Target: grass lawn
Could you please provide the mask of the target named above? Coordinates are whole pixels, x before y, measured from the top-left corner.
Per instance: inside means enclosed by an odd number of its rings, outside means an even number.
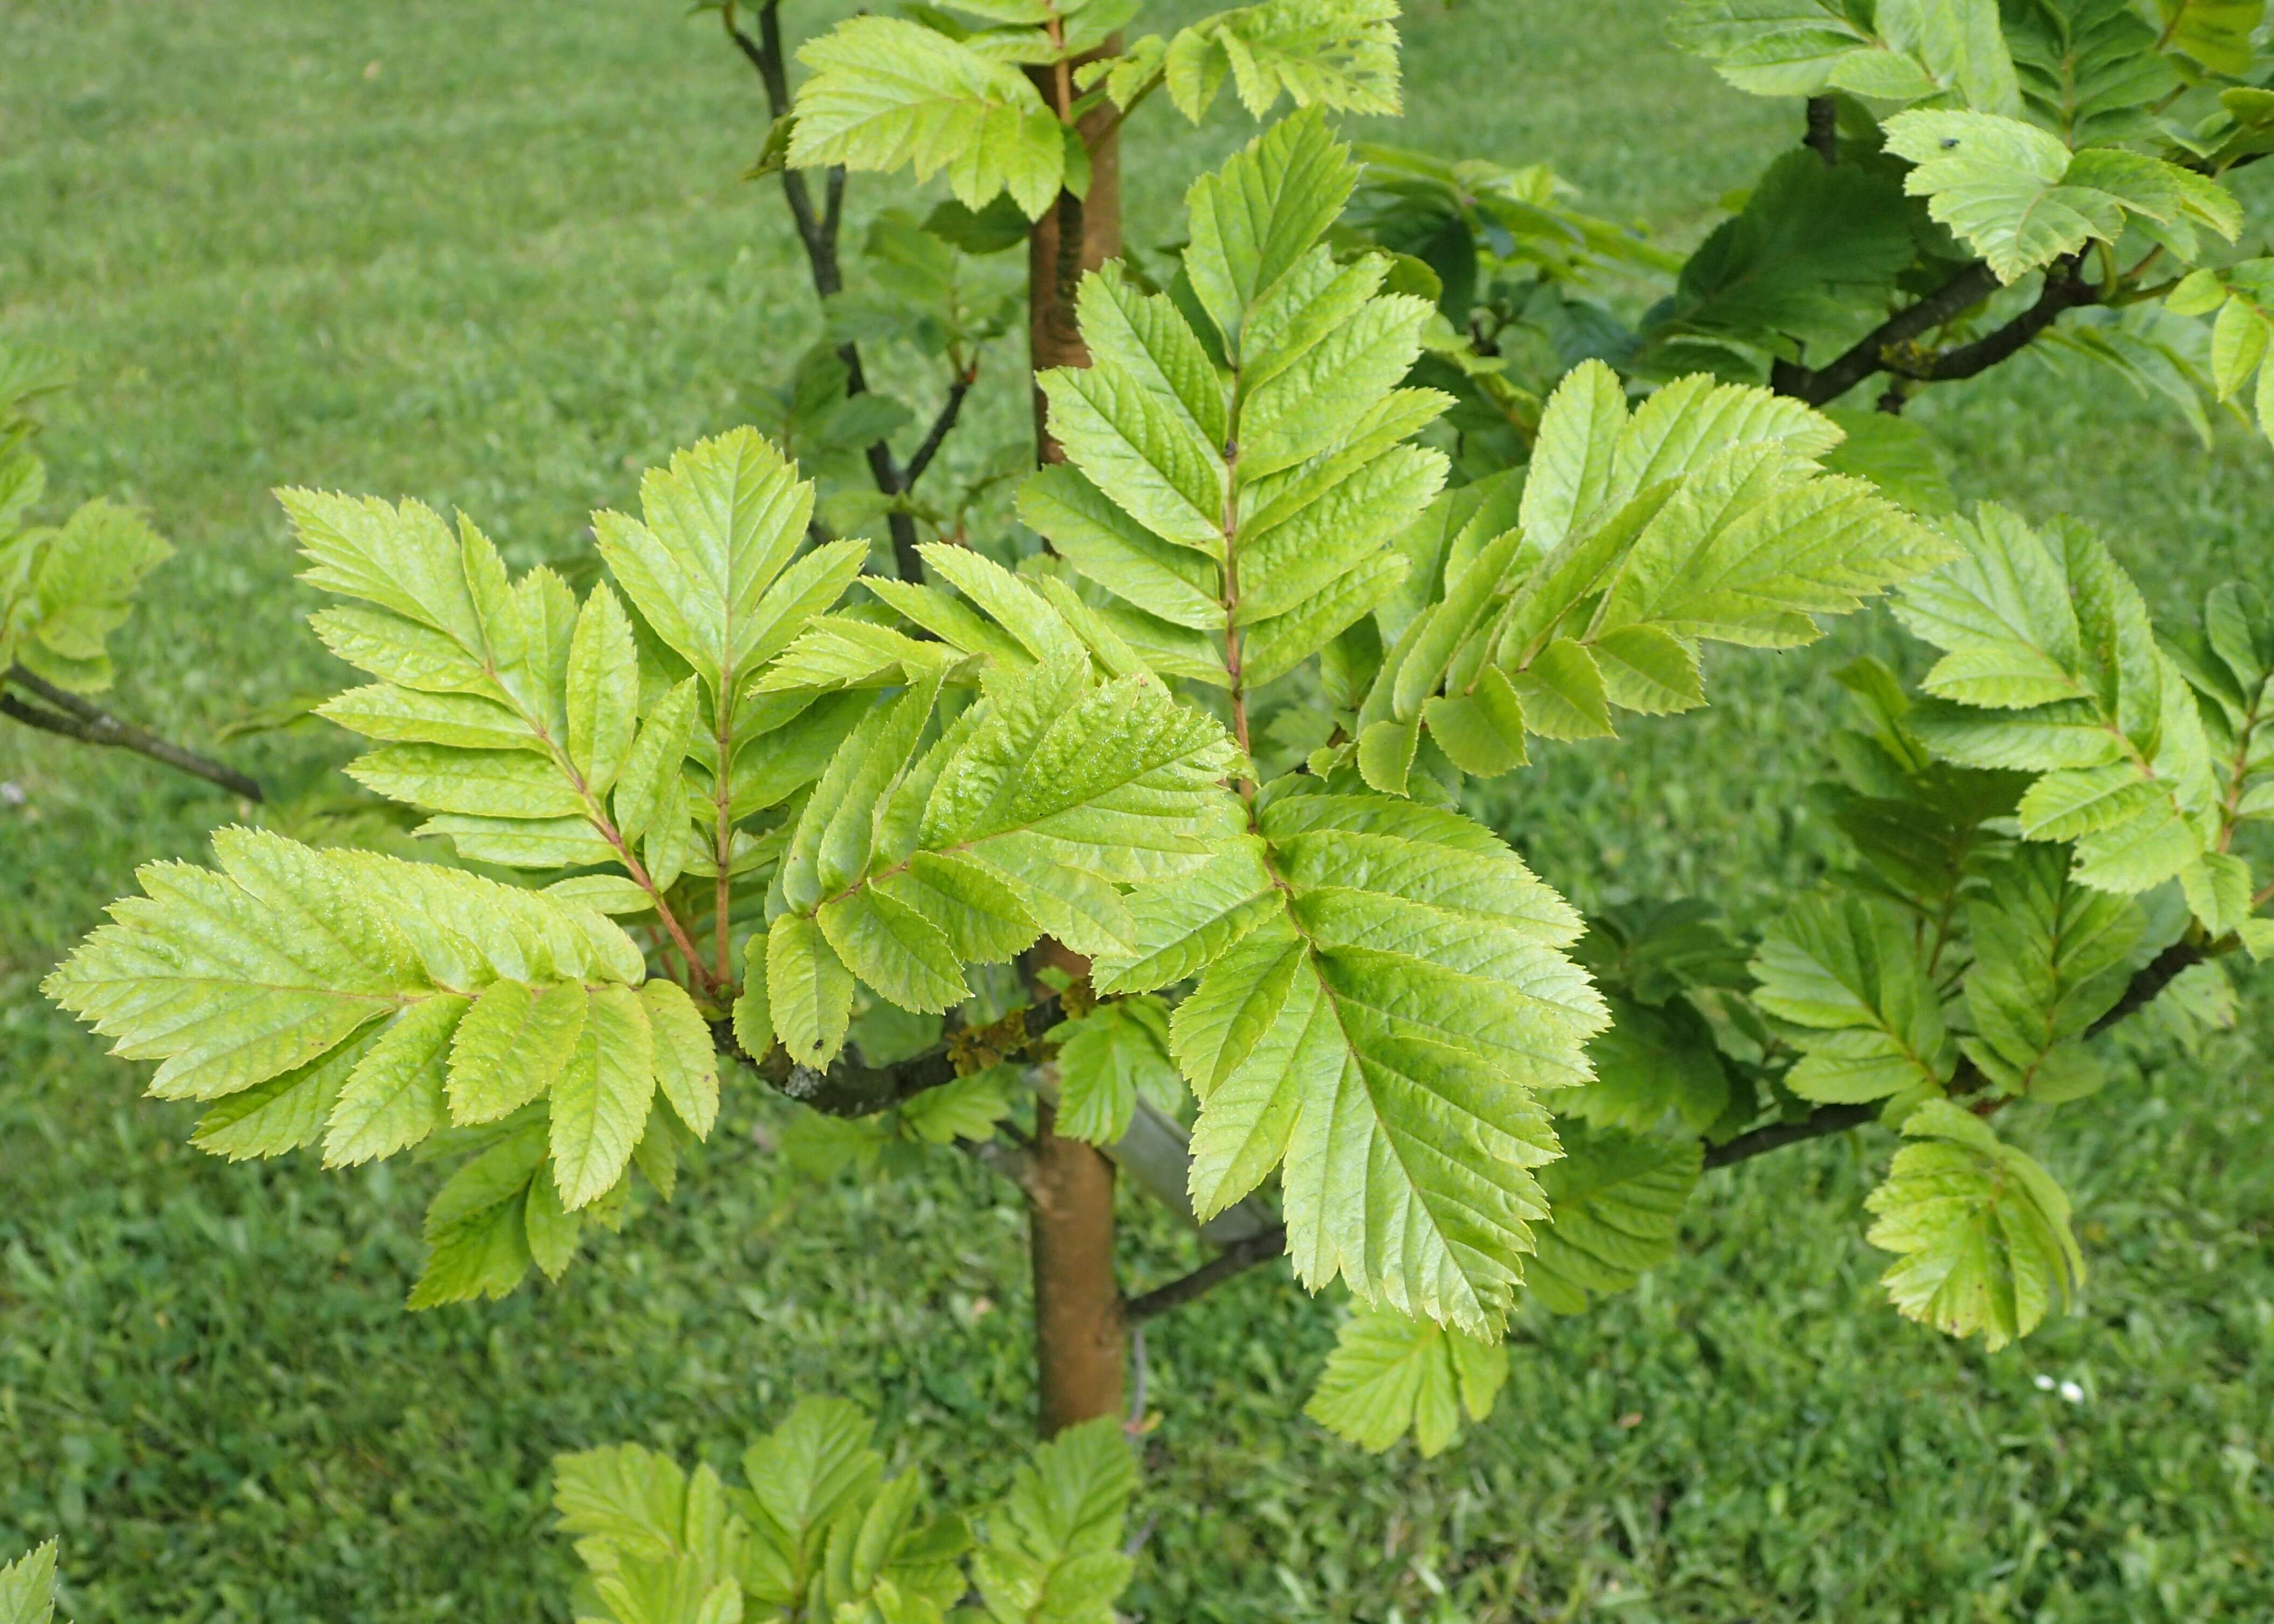
[[[541,6],[496,0],[89,0],[67,7],[0,0],[0,334],[67,350],[82,383],[48,415],[55,488],[139,500],[181,547],[122,642],[120,708],[196,741],[245,712],[342,680],[310,635],[272,485],[290,482],[419,497],[472,511],[519,564],[570,553],[591,507],[629,500],[641,466],[748,415],[815,328],[778,197],[737,179],[764,133],[754,85],[708,21],[664,0]],[[236,808],[201,784],[0,730],[0,1555],[59,1533],[80,1620],[564,1620],[568,1552],[546,1529],[549,1455],[617,1438],[723,1452],[805,1391],[841,1392],[879,1407],[889,1436],[923,1440],[960,1499],[988,1491],[1028,1411],[1022,1221],[977,1169],[945,1153],[904,1181],[813,1183],[769,1151],[784,1108],[745,1086],[670,1208],[650,1212],[554,1289],[478,1310],[405,1314],[429,1169],[222,1165],[184,1148],[191,1111],[139,1098],[138,1075],[34,996],[34,981],[151,855],[192,856]],[[1880,1303],[1858,1202],[1887,1153],[1884,1138],[1824,1143],[1712,1177],[1693,1207],[1690,1255],[1589,1319],[1519,1325],[1510,1386],[1493,1422],[1436,1462],[1349,1451],[1297,1416],[1339,1312],[1263,1269],[1154,1329],[1148,1558],[1130,1608],[1148,1620],[2194,1620],[2274,1617],[2274,1151],[2255,992],[2240,1026],[2188,1051],[2164,1035],[2127,1035],[2104,1096],[2022,1136],[2072,1190],[2092,1275],[2081,1310],[1994,1358],[1901,1322]],[[1408,24],[1409,144],[1558,165],[1596,206],[1689,241],[1791,130],[1794,110],[1736,95],[1661,44],[1661,0],[1439,8],[1426,2]],[[1842,657],[1897,643],[1876,615],[1801,655],[1721,658],[1713,710],[1606,749],[1555,751],[1511,794],[1508,832],[1582,902],[1698,892],[1751,920],[1823,860],[1797,810]],[[1950,440],[1961,492],[2095,520],[2166,613],[2229,573],[2274,585],[2263,541],[2274,454],[2232,425],[2207,455],[2177,421],[2100,386],[2073,396],[2033,371],[1954,388],[1916,409]],[[1130,240],[1165,241],[1193,169],[1242,136],[1229,117],[1194,134],[1155,109],[1129,138]],[[319,784],[345,741],[291,733],[229,748],[288,792]],[[1188,1267],[1191,1245],[1133,1207],[1126,1256],[1139,1283]],[[1027,407],[1007,350],[978,403],[975,446],[1014,433]]]

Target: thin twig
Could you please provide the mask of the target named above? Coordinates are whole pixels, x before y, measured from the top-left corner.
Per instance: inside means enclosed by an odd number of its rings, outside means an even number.
[[[1187,1274],[1126,1302],[1124,1309],[1125,1322],[1135,1324],[1180,1306],[1201,1296],[1217,1285],[1285,1252],[1287,1233],[1284,1225],[1278,1225],[1231,1244],[1209,1261]]]
[[[0,691],[0,712],[34,727],[96,746],[125,749],[205,780],[258,804],[266,799],[260,786],[249,776],[163,739],[34,675],[19,664],[0,673],[0,684],[19,686],[53,710],[41,709]]]
[[[976,380],[976,363],[962,371],[951,385],[947,397],[928,432],[900,477],[903,491],[911,491],[930,463],[957,421],[965,399]]]

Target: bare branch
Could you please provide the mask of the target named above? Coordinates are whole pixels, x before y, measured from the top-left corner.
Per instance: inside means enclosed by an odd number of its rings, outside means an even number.
[[[2153,1001],[2171,981],[2189,966],[2215,956],[2212,951],[2201,944],[2183,940],[2172,944],[2135,975],[2115,1004],[2086,1029],[2085,1037],[2096,1036],[2125,1019]]]
[[[1872,1121],[1879,1112],[1874,1105],[1837,1105],[1822,1108],[1800,1122],[1775,1124],[1742,1134],[1719,1146],[1709,1146],[1705,1153],[1704,1166],[1707,1169],[1727,1166],[1788,1146],[1834,1134]]]
[[[1124,1320],[1134,1324],[1181,1306],[1254,1267],[1285,1253],[1287,1231],[1281,1224],[1228,1245],[1221,1253],[1189,1274],[1126,1302],[1124,1308]]]
[[[265,800],[261,787],[252,778],[163,739],[41,679],[18,664],[0,675],[0,683],[21,687],[53,710],[35,706],[0,691],[0,712],[34,727],[97,746],[126,749],[205,780],[258,804]]]
[[[962,372],[951,385],[945,402],[901,476],[902,489],[911,491],[934,458],[949,432],[953,429],[967,395],[976,380],[976,364]]]
[[[1780,360],[1772,368],[1771,387],[1777,392],[1818,406],[1829,403],[1873,373],[1886,369],[1882,352],[1916,338],[1992,296],[2000,284],[1987,265],[1977,261],[1932,293],[1894,314],[1823,369],[1814,369]]]
[[[1837,104],[1834,96],[1823,95],[1810,98],[1806,104],[1806,123],[1805,145],[1817,153],[1826,168],[1834,167],[1837,162]]]

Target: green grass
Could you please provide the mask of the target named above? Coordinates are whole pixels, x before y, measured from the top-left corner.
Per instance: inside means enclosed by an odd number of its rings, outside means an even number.
[[[34,981],[150,855],[191,855],[234,808],[200,785],[8,730],[0,775],[26,792],[0,823],[0,1554],[58,1532],[82,1620],[564,1619],[568,1559],[545,1508],[552,1452],[628,1436],[684,1450],[735,1441],[811,1390],[870,1401],[960,1500],[996,1485],[1028,1410],[1021,1223],[978,1170],[945,1154],[905,1181],[814,1184],[768,1150],[783,1108],[745,1089],[672,1209],[648,1213],[558,1288],[477,1311],[403,1313],[428,1169],[227,1168],[182,1147],[189,1121],[34,996]],[[142,500],[183,549],[122,641],[120,707],[196,741],[248,710],[338,680],[309,635],[271,485],[289,480],[463,505],[522,562],[572,553],[590,508],[627,499],[641,466],[742,416],[815,327],[776,197],[735,180],[762,132],[752,86],[707,23],[659,0],[538,7],[493,0],[250,0],[177,6],[1,3],[0,332],[67,349],[83,374],[46,437],[58,491]],[[2274,1147],[2252,997],[2242,1028],[2190,1056],[2165,1038],[2128,1038],[2105,1095],[2022,1132],[2074,1192],[2092,1277],[2081,1310],[1994,1358],[1901,1323],[1879,1303],[1858,1207],[1885,1142],[1829,1143],[1713,1177],[1692,1211],[1690,1255],[1587,1320],[1525,1321],[1494,1421],[1437,1462],[1352,1453],[1298,1417],[1337,1312],[1262,1270],[1153,1330],[1148,1557],[1131,1607],[1149,1620],[2255,1620],[2274,1615]],[[1660,44],[1657,4],[1422,9],[1409,24],[1410,143],[1560,166],[1595,204],[1688,239],[1789,130],[1789,110],[1732,94]],[[1757,920],[1824,852],[1796,809],[1844,654],[1897,644],[1876,616],[1804,655],[1719,662],[1713,711],[1545,761],[1510,793],[1508,831],[1581,900],[1690,891]],[[2209,456],[2172,421],[2102,388],[2071,396],[2033,372],[1950,390],[1916,409],[1951,440],[1961,490],[2097,520],[2165,612],[2229,572],[2271,583],[2258,518],[2274,501],[2274,457],[2233,429]],[[1164,241],[1185,178],[1241,132],[1229,117],[1194,135],[1150,114],[1130,140],[1131,241]],[[230,747],[286,788],[319,784],[343,749],[296,733]],[[1189,1245],[1133,1207],[1128,1272],[1142,1283],[1189,1265]],[[1026,406],[1005,351],[964,455],[1016,430]]]

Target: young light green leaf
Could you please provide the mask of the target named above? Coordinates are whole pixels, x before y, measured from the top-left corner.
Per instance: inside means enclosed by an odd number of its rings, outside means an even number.
[[[584,1023],[567,1067],[551,1089],[551,1144],[553,1174],[564,1208],[572,1212],[591,1205],[620,1182],[639,1139],[657,1085],[652,1027],[639,992],[625,987],[604,987],[592,993]]]
[[[989,1616],[999,1624],[1112,1624],[1113,1604],[1133,1572],[1133,1562],[1120,1549],[1126,1507],[1137,1485],[1136,1462],[1117,1417],[1107,1417],[1067,1428],[1035,1449],[1030,1462],[1019,1468],[1005,1501],[988,1518],[984,1541],[974,1555],[973,1577]]]
[[[851,1017],[855,978],[826,942],[819,927],[810,916],[783,914],[773,921],[767,938],[766,962],[767,998],[773,1029],[794,1062],[818,1070],[825,1067],[841,1049]]]
[[[447,1089],[452,1040],[471,1001],[443,993],[410,1004],[383,1032],[346,1079],[330,1117],[325,1139],[325,1164],[329,1167],[350,1166],[388,1156],[425,1138],[447,1120]]]
[[[568,753],[593,796],[603,795],[614,785],[632,746],[636,727],[639,689],[636,652],[630,623],[613,592],[603,583],[594,588],[579,613],[569,651],[566,695]]]
[[[1065,147],[1058,121],[1024,73],[938,32],[899,18],[856,17],[801,48],[798,59],[813,71],[797,96],[788,159],[792,167],[892,170],[909,164],[921,182],[944,169],[957,200],[976,211],[1006,190],[1030,219],[1039,217],[1056,198],[1065,177]]]
[[[2034,1328],[2056,1297],[2066,1305],[2085,1269],[2070,1227],[2067,1197],[2034,1159],[2002,1143],[1984,1119],[1946,1100],[1922,1103],[1903,1123],[1903,1134],[1914,1141],[1897,1154],[1886,1180],[1865,1199],[1877,1220],[1867,1236],[1872,1244],[1901,1255],[1883,1278],[1898,1311],[1955,1337],[1980,1334],[1992,1352]]]
[[[699,1139],[707,1138],[717,1116],[720,1094],[716,1044],[709,1026],[683,989],[674,982],[659,977],[647,980],[638,990],[651,1028],[657,1087],[685,1127]],[[745,1052],[763,1055],[764,1047]]]
[[[1481,1423],[1489,1414],[1509,1372],[1506,1348],[1501,1338],[1481,1339],[1391,1310],[1360,1307],[1344,1321],[1305,1413],[1329,1431],[1361,1448],[1379,1453],[1411,1431],[1424,1459],[1439,1455],[1459,1436],[1463,1418]]]
[[[484,990],[457,1026],[452,1042],[448,1084],[450,1120],[463,1126],[500,1120],[544,1094],[568,1065],[587,1017],[588,996],[582,981],[566,980],[535,989],[512,979],[501,979]]]

